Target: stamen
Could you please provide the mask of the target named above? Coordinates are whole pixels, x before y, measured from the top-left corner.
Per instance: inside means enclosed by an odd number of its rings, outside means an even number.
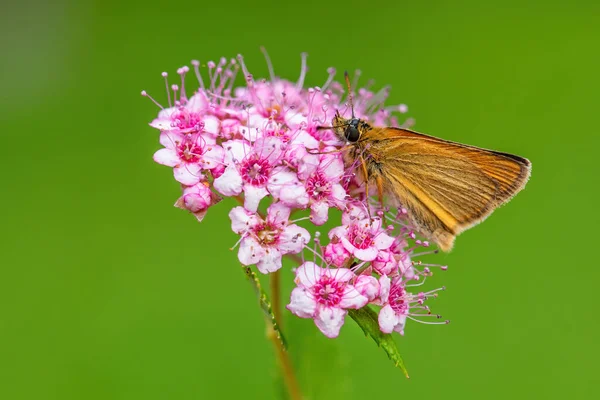
[[[229,250],[233,251],[241,242],[247,235],[245,232],[238,240]]]
[[[214,91],[212,92],[217,92],[215,86],[216,81],[218,77],[218,72],[214,70],[216,69],[216,65],[213,61],[209,61],[207,64],[209,70],[210,90]]]
[[[295,87],[299,90],[303,88],[304,84],[304,82],[307,70],[307,60],[308,54],[306,53],[302,53],[301,56],[301,73],[298,81]]]
[[[415,124],[415,122],[414,118],[409,118],[399,127],[407,129],[411,127]]]
[[[191,63],[193,65],[196,77],[202,90],[205,90],[205,88],[203,80],[201,74],[199,70],[200,62],[197,60],[192,60]]]
[[[169,107],[172,107],[171,97],[168,82],[168,74],[167,72],[163,72],[161,75],[163,76],[165,83],[166,90],[168,98],[168,101]]]
[[[142,92],[141,90],[141,95],[145,97],[148,97],[153,103],[159,107],[159,108],[164,109],[164,107],[159,103],[151,96],[144,90]]]
[[[416,253],[411,254],[412,257],[417,257],[426,255],[437,254],[439,253],[439,249],[437,249],[435,250],[426,252]]]
[[[239,62],[245,77],[252,76],[249,72],[244,62],[243,57],[241,54],[238,54],[237,58]]]
[[[269,56],[264,46],[261,46],[260,49],[264,56],[266,61],[270,77],[271,81],[274,82],[276,78],[274,73],[274,69]]]
[[[293,220],[291,220],[290,223],[295,223],[305,220],[310,220],[310,217],[303,217]]]
[[[187,97],[184,84],[185,80],[185,76],[188,71],[189,71],[189,67],[185,66],[178,69],[177,72],[180,75],[181,79],[181,85],[180,100],[183,104],[186,100],[187,102]]]
[[[336,69],[332,67],[331,67],[327,69],[328,74],[329,74],[328,78],[324,84],[321,89],[324,93],[333,80],[336,74]]]
[[[171,87],[171,88],[173,92],[173,98],[175,101],[175,105],[177,106],[179,102],[179,101],[175,100],[177,99],[177,92],[179,89],[178,85],[174,84]]]
[[[447,320],[442,322],[440,322],[422,321],[411,316],[412,315],[407,315],[407,319],[408,318],[416,322],[428,325],[438,325],[449,324],[451,320]]]

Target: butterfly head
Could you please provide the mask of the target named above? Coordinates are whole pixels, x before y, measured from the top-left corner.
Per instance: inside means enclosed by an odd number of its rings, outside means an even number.
[[[359,141],[362,133],[367,130],[371,128],[365,121],[355,117],[348,119],[343,118],[338,112],[332,121],[333,130],[336,134],[340,140],[346,142],[351,143],[355,143]]]

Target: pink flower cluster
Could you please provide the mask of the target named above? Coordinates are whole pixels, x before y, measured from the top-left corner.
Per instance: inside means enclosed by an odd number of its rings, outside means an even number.
[[[156,162],[173,168],[174,179],[182,185],[182,195],[174,205],[190,212],[201,222],[209,208],[225,197],[235,198],[240,204],[229,211],[232,230],[239,235],[238,258],[243,265],[255,265],[261,273],[271,273],[282,268],[282,255],[295,254],[302,262],[295,271],[297,287],[292,291],[288,309],[298,317],[314,319],[316,325],[325,335],[332,338],[338,335],[348,310],[373,305],[380,307],[379,324],[382,332],[403,331],[406,320],[433,316],[423,302],[437,291],[413,294],[409,292],[411,286],[422,284],[431,273],[429,267],[412,261],[415,249],[428,246],[427,242],[417,241],[411,228],[406,225],[405,211],[394,213],[368,202],[364,195],[364,186],[355,179],[354,166],[345,165],[340,148],[344,145],[327,127],[336,112],[349,117],[351,111],[345,101],[343,86],[334,80],[335,69],[328,70],[329,75],[323,86],[305,89],[306,58],[303,54],[300,79],[295,83],[277,78],[267,57],[271,79],[256,81],[248,71],[242,58],[207,63],[208,79],[202,77],[198,60],[191,62],[200,87],[188,98],[184,82],[190,67],[179,68],[180,84],[168,84],[167,73],[163,73],[169,106],[164,108],[144,91],[162,110],[150,125],[159,130],[162,148],[153,155]],[[406,106],[383,107],[389,89],[374,92],[366,86],[354,94],[354,115],[377,125],[399,125],[392,112],[406,113]],[[311,247],[311,233],[302,225],[319,226],[328,222],[331,207],[342,212],[341,224],[328,232],[329,244],[322,246],[317,232]],[[246,86],[233,88],[239,70],[243,74]],[[313,252],[313,261],[304,261],[304,255]]]

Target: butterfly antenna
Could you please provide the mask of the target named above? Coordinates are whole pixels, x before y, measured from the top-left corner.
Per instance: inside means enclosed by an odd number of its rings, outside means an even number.
[[[344,76],[346,84],[348,91],[348,99],[351,109],[352,113],[352,117],[353,119],[355,118],[353,106],[353,99],[352,95],[351,86],[349,78],[349,75],[347,71],[345,71],[344,74]]]

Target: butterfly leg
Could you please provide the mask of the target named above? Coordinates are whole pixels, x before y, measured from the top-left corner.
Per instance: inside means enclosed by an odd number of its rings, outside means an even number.
[[[384,210],[383,197],[383,180],[381,176],[379,175],[375,178],[378,192],[378,199],[382,210]]]
[[[369,219],[371,219],[371,214],[369,198],[369,178],[367,166],[365,161],[363,157],[361,155],[360,157],[361,169],[363,174],[365,187],[366,203],[367,207],[367,211]]]

